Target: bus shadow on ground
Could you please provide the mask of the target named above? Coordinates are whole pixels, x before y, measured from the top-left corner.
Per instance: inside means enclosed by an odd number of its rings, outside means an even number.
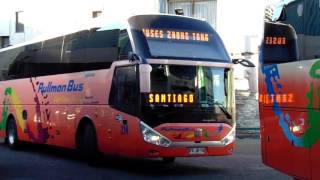
[[[26,143],[16,152],[20,153],[27,153],[32,156],[36,155],[40,158],[52,158],[60,160],[63,162],[72,163],[82,163],[88,166],[88,169],[94,168],[98,170],[109,170],[122,171],[126,173],[146,176],[151,177],[182,175],[184,176],[193,175],[220,174],[227,170],[220,167],[214,167],[202,164],[198,161],[194,161],[193,157],[189,159],[189,162],[185,163],[181,162],[180,158],[176,158],[176,162],[172,163],[164,163],[160,158],[156,159],[146,158],[147,159],[139,158],[127,158],[115,156],[109,156],[101,155],[96,163],[90,165],[85,161],[81,158],[80,153],[75,150],[71,150],[58,147],[43,145],[36,144],[32,144]]]
[[[179,162],[179,158],[176,162],[170,164],[162,162],[160,159],[135,159],[119,157],[104,157],[105,162],[101,163],[97,168],[109,169],[125,171],[129,173],[138,174],[143,174],[144,176],[148,176],[152,177],[154,176],[159,177],[163,176],[186,175],[184,176],[191,175],[218,174],[223,173],[224,169],[216,167],[207,167],[203,165],[196,164],[192,164],[193,159],[190,158],[190,164]]]

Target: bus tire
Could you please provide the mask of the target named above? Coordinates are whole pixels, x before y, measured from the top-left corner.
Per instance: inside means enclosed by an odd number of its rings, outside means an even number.
[[[91,123],[87,123],[89,124],[84,125],[82,134],[82,138],[79,145],[80,150],[82,158],[90,165],[94,165],[96,164],[98,155],[97,144],[96,132],[94,127]]]
[[[175,157],[163,157],[162,160],[164,163],[171,164],[175,162]]]
[[[13,118],[10,118],[8,121],[7,128],[6,132],[7,142],[8,145],[11,149],[16,150],[18,149],[20,145],[20,141],[19,141],[17,133],[17,129],[15,121]]]

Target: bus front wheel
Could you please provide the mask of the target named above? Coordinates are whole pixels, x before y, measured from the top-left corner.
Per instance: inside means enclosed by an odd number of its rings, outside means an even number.
[[[80,145],[80,151],[82,156],[86,162],[88,162],[89,165],[93,165],[96,162],[98,154],[97,145],[97,141],[95,129],[93,125],[91,124],[86,124],[83,129],[82,139]]]
[[[16,125],[15,120],[11,118],[8,122],[6,134],[8,146],[12,149],[17,150],[19,146],[19,142],[18,138]]]

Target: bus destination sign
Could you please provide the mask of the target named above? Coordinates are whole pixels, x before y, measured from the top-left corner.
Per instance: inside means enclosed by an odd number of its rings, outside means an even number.
[[[155,39],[174,40],[189,41],[208,42],[209,40],[209,35],[208,33],[200,32],[195,32],[183,31],[173,30],[157,29],[147,28],[143,28],[142,31],[147,39]]]
[[[187,94],[181,93],[183,94],[175,93],[149,93],[147,102],[150,104],[190,104],[194,103],[194,94]]]
[[[277,37],[267,36],[269,37],[265,37],[265,44],[270,45],[285,45],[287,44],[287,40],[286,37]]]

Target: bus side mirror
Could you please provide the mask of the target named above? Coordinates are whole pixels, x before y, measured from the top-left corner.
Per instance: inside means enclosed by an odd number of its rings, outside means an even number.
[[[139,67],[140,84],[140,92],[143,93],[150,93],[151,89],[151,76],[152,66],[149,64],[140,64]]]
[[[255,67],[255,65],[251,62],[249,60],[243,59],[232,59],[232,62],[235,64],[240,64],[246,67]]]

